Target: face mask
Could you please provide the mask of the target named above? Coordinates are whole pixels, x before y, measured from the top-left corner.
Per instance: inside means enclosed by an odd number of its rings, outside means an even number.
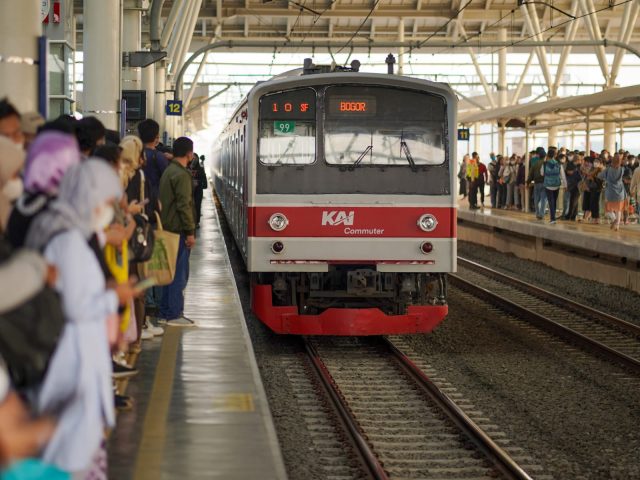
[[[93,231],[100,231],[104,230],[108,226],[109,226],[113,219],[115,214],[114,206],[106,204],[96,208],[97,212],[94,212],[94,215],[92,223],[92,227]]]
[[[8,181],[4,186],[2,191],[6,198],[7,198],[11,201],[17,200],[22,194],[24,190],[23,183],[20,178],[15,178]]]

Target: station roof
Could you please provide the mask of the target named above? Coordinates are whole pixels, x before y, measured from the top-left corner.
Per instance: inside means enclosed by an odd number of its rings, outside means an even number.
[[[467,124],[498,121],[503,122],[510,122],[514,125],[523,124],[528,120],[534,121],[534,128],[546,128],[554,124],[567,125],[585,124],[589,115],[589,121],[595,124],[602,123],[605,118],[609,117],[618,123],[640,123],[640,85],[618,88],[613,88],[592,94],[553,99],[543,102],[518,105],[461,114],[458,119],[459,123]]]
[[[249,40],[262,44],[268,50],[275,40],[291,42],[291,48],[299,48],[300,41],[309,46],[318,41],[333,41],[337,48],[345,46],[375,47],[376,42],[392,41],[421,42],[420,51],[442,50],[442,46],[429,46],[446,42],[458,42],[460,47],[466,46],[465,39],[473,47],[484,41],[497,41],[499,28],[507,28],[507,40],[513,40],[515,49],[518,41],[533,38],[527,27],[524,8],[535,12],[544,38],[560,41],[568,38],[572,18],[583,15],[582,7],[587,9],[588,19],[595,19],[600,28],[602,38],[617,39],[624,24],[626,1],[594,0],[554,0],[553,9],[539,1],[519,7],[515,0],[203,0],[193,37],[191,51],[213,40]],[[590,34],[585,22],[577,30],[574,40],[591,40]],[[186,0],[164,0],[162,17],[167,18],[174,3]],[[632,33],[631,44],[640,45],[640,30]],[[83,0],[74,0],[76,13],[82,13]],[[578,47],[574,51],[594,51],[588,47]]]

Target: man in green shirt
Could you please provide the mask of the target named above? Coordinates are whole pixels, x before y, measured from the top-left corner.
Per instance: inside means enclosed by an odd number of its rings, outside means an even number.
[[[174,141],[173,148],[173,159],[162,175],[159,188],[159,199],[161,207],[161,218],[164,229],[180,235],[180,244],[177,258],[175,276],[171,284],[162,288],[162,297],[159,314],[161,319],[170,325],[190,327],[196,325],[193,321],[184,316],[184,291],[188,282],[189,272],[189,259],[190,251],[196,243],[193,198],[191,175],[187,169],[187,165],[193,157],[193,143],[189,138],[181,137]]]

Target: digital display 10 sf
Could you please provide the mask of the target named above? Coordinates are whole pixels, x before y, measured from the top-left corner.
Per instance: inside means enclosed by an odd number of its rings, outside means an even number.
[[[264,95],[260,100],[260,115],[262,119],[267,119],[283,121],[292,120],[315,120],[316,104],[316,98],[315,91],[308,88],[293,90]]]

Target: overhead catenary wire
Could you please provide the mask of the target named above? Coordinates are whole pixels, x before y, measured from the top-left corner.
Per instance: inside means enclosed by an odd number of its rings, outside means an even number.
[[[464,5],[437,30],[430,35],[425,39],[417,44],[416,49],[421,47],[432,38],[442,31],[445,28],[454,20],[471,4],[473,0],[468,0]]]
[[[351,36],[347,42],[336,52],[336,56],[338,54],[353,42],[353,41],[372,14],[375,9],[380,2],[380,0],[376,0],[372,6],[368,13],[358,28]]]
[[[570,18],[556,25],[552,25],[538,32],[533,33],[528,36],[522,39],[512,42],[509,46],[500,47],[490,53],[494,54],[506,48],[510,48],[526,41],[536,36],[541,35],[551,30],[562,27],[572,22],[576,21],[585,17],[593,15],[605,10],[613,9],[614,8],[631,2],[635,0],[624,0],[624,1],[617,3],[612,4],[610,3],[606,6],[584,14],[575,16],[574,18]]]

